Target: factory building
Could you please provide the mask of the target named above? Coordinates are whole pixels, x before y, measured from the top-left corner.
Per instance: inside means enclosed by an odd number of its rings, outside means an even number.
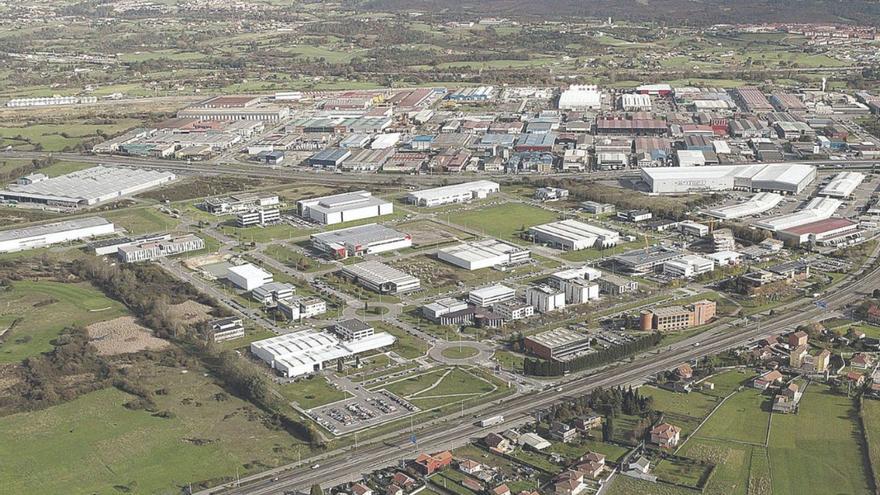
[[[850,244],[860,241],[863,236],[858,224],[850,220],[842,218],[830,218],[790,228],[776,232],[776,238],[793,245],[812,244],[820,246],[838,246]]]
[[[349,340],[341,340],[331,333],[314,331],[310,329],[286,334],[254,342],[249,346],[252,353],[283,376],[290,378],[317,372],[323,369],[326,363],[349,358],[362,353],[372,351],[393,345],[397,338],[385,332],[375,333],[364,338]]]
[[[97,97],[91,96],[82,97],[70,96],[54,96],[50,97],[17,98],[8,100],[5,105],[9,108],[34,107],[68,105],[85,104],[93,104],[98,102]]]
[[[775,232],[792,228],[830,218],[842,204],[840,200],[824,197],[818,197],[812,199],[805,207],[793,213],[774,217],[754,223],[754,226]]]
[[[711,321],[716,315],[716,302],[707,300],[701,300],[685,306],[673,306],[642,311],[640,315],[640,325],[642,331],[658,331],[662,332],[683,330],[705,324]]]
[[[858,172],[842,172],[834,176],[834,178],[817,193],[821,196],[840,198],[849,198],[853,193],[864,180],[866,175]]]
[[[406,203],[427,207],[433,207],[447,204],[467,202],[476,199],[482,199],[488,197],[489,194],[496,193],[501,189],[498,183],[486,180],[479,180],[464,183],[417,191],[408,194],[406,198]]]
[[[762,192],[756,194],[746,201],[738,204],[716,208],[705,212],[709,215],[724,220],[734,219],[749,216],[758,215],[774,208],[783,200],[783,196],[775,193],[767,192]]]
[[[450,101],[473,102],[483,102],[491,100],[495,97],[495,90],[494,86],[481,86],[474,88],[463,88],[449,94],[445,98]]]
[[[252,120],[274,122],[283,120],[289,116],[290,112],[288,107],[261,103],[260,97],[254,96],[227,95],[214,97],[178,111],[177,117],[207,120],[234,121],[245,120]]]
[[[45,247],[65,242],[86,239],[104,235],[114,234],[114,224],[101,217],[88,217],[8,230],[0,231],[0,253],[5,253]]]
[[[342,163],[352,155],[351,149],[341,148],[326,148],[309,157],[307,161],[308,165],[318,168],[331,169],[336,169],[340,167]]]
[[[468,300],[473,304],[480,307],[489,307],[498,303],[511,300],[515,298],[515,290],[509,287],[499,284],[490,286],[469,291]]]
[[[560,110],[576,111],[597,110],[601,109],[602,95],[597,86],[593,85],[572,85],[560,94],[558,106]]]
[[[420,289],[420,283],[419,279],[388,265],[374,261],[367,261],[343,267],[342,275],[352,280],[356,283],[373,291],[383,294],[400,294],[414,291]]]
[[[529,336],[524,339],[524,347],[530,353],[543,359],[558,361],[568,361],[582,354],[589,353],[591,337],[587,335],[563,328],[559,328]]]
[[[204,249],[205,245],[203,239],[191,234],[183,236],[169,239],[157,240],[134,244],[120,246],[117,250],[117,254],[120,261],[128,263],[153,260],[163,257]]]
[[[746,86],[731,90],[731,95],[740,108],[750,113],[761,113],[772,112],[774,109],[773,105],[767,99],[765,95],[757,88],[749,86]]]
[[[685,255],[680,258],[667,261],[663,265],[663,273],[668,276],[678,278],[690,278],[705,273],[713,271],[715,264],[713,260],[696,255]]]
[[[542,313],[548,313],[565,308],[565,293],[559,290],[546,285],[528,287],[525,294],[526,302],[534,307],[537,312]]]
[[[617,255],[612,258],[615,263],[620,266],[626,271],[633,273],[647,273],[655,271],[661,267],[665,262],[682,257],[685,254],[678,250],[662,246],[652,246],[646,248],[629,251],[623,254]]]
[[[5,190],[0,190],[0,199],[25,203],[36,203],[67,208],[89,206],[145,191],[173,181],[176,177],[172,172],[98,166],[52,178],[25,184],[12,184]]]
[[[298,201],[297,208],[299,216],[309,219],[321,224],[329,225],[379,216],[393,214],[393,203],[373,196],[369,191],[357,191]]]
[[[402,233],[390,228],[374,223],[311,235],[311,244],[315,249],[329,254],[338,259],[344,259],[350,256],[362,256],[366,254],[376,254],[389,251],[404,249],[412,246],[411,235]]]
[[[274,278],[272,274],[250,263],[246,264],[230,267],[227,272],[226,278],[232,283],[245,291],[251,291],[261,286],[272,282]]]
[[[210,213],[217,215],[228,214],[232,214],[279,205],[280,201],[278,196],[274,194],[239,193],[230,196],[213,198],[206,199],[202,206]]]
[[[236,224],[238,227],[263,226],[280,222],[281,220],[281,214],[279,208],[258,208],[256,209],[239,213],[236,218]]]
[[[470,271],[491,267],[520,263],[527,261],[531,254],[529,250],[512,244],[492,239],[484,240],[466,243],[440,249],[437,253],[438,259]]]
[[[569,250],[578,250],[590,248],[603,248],[612,247],[618,244],[620,239],[618,232],[596,226],[575,220],[565,220],[532,227],[527,231],[537,243],[548,244],[558,249]]]
[[[624,94],[619,97],[618,101],[621,109],[626,112],[641,111],[650,111],[652,107],[651,97],[647,94]]]
[[[648,185],[652,193],[684,193],[688,192],[733,190],[764,191],[792,194],[801,193],[816,177],[816,168],[810,165],[794,163],[790,164],[773,164],[729,165],[705,167],[661,167],[641,169],[642,180]]]

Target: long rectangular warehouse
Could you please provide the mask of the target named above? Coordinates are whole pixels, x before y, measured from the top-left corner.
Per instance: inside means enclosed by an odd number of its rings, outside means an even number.
[[[329,225],[385,215],[393,213],[393,204],[383,199],[373,196],[368,190],[357,191],[322,197],[297,201],[298,214],[302,217],[307,218],[322,224]]]
[[[98,166],[37,182],[10,185],[7,190],[0,190],[0,199],[22,202],[43,204],[68,208],[88,206],[144,191],[172,181],[176,178],[175,174],[166,171],[120,168]]]
[[[311,235],[311,245],[321,251],[332,254],[336,258],[343,259],[348,257],[369,254],[374,254],[406,248],[412,246],[412,237],[408,234],[402,233],[390,228],[375,223]]]
[[[524,261],[530,258],[530,250],[493,239],[483,240],[440,249],[437,253],[439,259],[468,270],[474,270]]]
[[[858,172],[841,172],[834,177],[830,182],[819,191],[818,195],[823,196],[841,198],[846,198],[850,197],[859,185],[864,181],[865,175]]]
[[[88,217],[10,230],[0,231],[0,253],[12,252],[44,247],[65,242],[112,234],[114,230],[114,224],[101,217]]]
[[[575,220],[565,220],[532,227],[528,231],[538,243],[547,243],[562,250],[577,250],[591,248],[605,248],[617,245],[620,239],[618,232]]]
[[[790,164],[766,164],[687,167],[658,167],[641,169],[642,178],[653,193],[678,193],[732,190],[764,191],[791,194],[801,193],[816,177],[816,168],[811,165],[792,163]]]
[[[406,198],[407,203],[413,204],[426,207],[432,207],[447,204],[464,202],[487,197],[489,194],[498,192],[501,189],[498,183],[486,180],[480,180],[418,191],[409,193]]]
[[[771,218],[753,224],[757,227],[775,232],[784,230],[830,218],[837,210],[841,206],[842,202],[836,199],[823,197],[818,197],[813,199],[803,208],[796,212],[789,214]]]
[[[767,192],[762,192],[756,194],[746,201],[742,203],[713,209],[706,212],[707,215],[722,219],[734,219],[749,216],[757,215],[770,210],[777,206],[782,201],[783,196],[775,193]]]
[[[353,265],[349,265],[342,268],[342,275],[369,289],[379,293],[396,294],[414,291],[420,289],[420,280],[402,271],[385,264],[374,261],[367,261]]]
[[[348,358],[361,353],[371,351],[392,345],[397,338],[385,332],[376,333],[362,338],[351,340],[342,340],[330,333],[311,330],[303,330],[253,342],[250,346],[251,352],[285,377],[293,377],[313,373],[322,370],[325,363]]]

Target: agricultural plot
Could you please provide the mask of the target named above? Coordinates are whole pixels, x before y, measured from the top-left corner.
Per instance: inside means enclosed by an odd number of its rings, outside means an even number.
[[[52,349],[51,341],[58,336],[65,327],[76,325],[84,326],[113,319],[128,314],[122,304],[106,297],[88,284],[71,284],[52,282],[19,281],[13,283],[12,290],[0,292],[0,306],[2,313],[0,320],[0,331],[6,330],[0,339],[0,362],[7,363],[17,362]]]
[[[688,436],[704,417],[716,406],[719,399],[699,392],[694,392],[686,394],[673,392],[653,387],[642,387],[639,391],[644,395],[650,395],[654,400],[654,408],[664,413],[667,421],[681,427],[683,436]]]
[[[71,150],[87,140],[101,141],[100,133],[111,135],[124,131],[139,124],[140,120],[132,119],[121,119],[110,124],[96,124],[85,120],[81,121],[75,120],[63,123],[32,124],[16,127],[0,127],[0,143],[3,147],[10,146],[17,150],[24,151],[38,150],[52,152]]]
[[[689,440],[685,447],[678,453],[693,459],[710,462],[717,466],[705,490],[706,495],[746,495],[751,493],[755,495],[764,494],[769,495],[769,492],[748,492],[750,483],[758,485],[759,481],[750,482],[752,458],[756,456],[766,456],[766,450],[762,447],[736,443],[725,440],[710,440],[701,438],[697,436]]]
[[[869,455],[875,478],[875,486],[880,486],[880,401],[874,400],[864,400],[862,403],[862,418],[866,432]]]
[[[771,399],[767,396],[762,395],[760,391],[749,388],[737,393],[726,401],[701,428],[697,433],[698,437],[755,444],[763,446],[766,439],[771,405]]]

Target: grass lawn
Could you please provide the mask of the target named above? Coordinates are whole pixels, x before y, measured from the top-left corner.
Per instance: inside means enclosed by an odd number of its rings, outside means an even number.
[[[698,493],[691,489],[664,484],[652,483],[648,481],[640,480],[621,475],[615,476],[610,486],[605,492],[606,495],[692,495]]]
[[[766,452],[764,448],[724,441],[711,440],[695,437],[688,442],[679,454],[694,459],[707,461],[716,464],[716,468],[704,492],[708,495],[749,495],[748,489],[750,477],[750,467],[754,456],[753,452],[757,450],[757,455],[766,457]],[[769,495],[769,492],[756,492],[751,495]]]
[[[138,235],[157,232],[161,232],[175,229],[179,223],[178,220],[153,208],[133,208],[115,211],[110,211],[101,215],[114,223],[116,226],[124,228],[129,234]]]
[[[460,348],[456,347],[452,347],[444,349],[441,353],[444,357],[451,359],[464,359],[473,357],[479,354],[479,350],[473,347],[464,345]]]
[[[338,389],[328,382],[326,378],[319,376],[315,376],[310,378],[303,378],[293,383],[285,384],[279,386],[279,391],[287,400],[295,402],[305,409],[310,409],[319,406],[342,400],[351,396],[346,392]]]
[[[719,397],[727,396],[741,385],[747,385],[749,380],[754,377],[754,373],[750,371],[740,370],[731,370],[711,376],[704,381],[714,384],[714,390],[703,390],[702,393]]]
[[[25,358],[52,350],[51,342],[65,327],[73,325],[86,325],[115,318],[128,313],[121,303],[106,297],[100,292],[87,284],[73,284],[50,282],[14,281],[11,291],[0,292],[0,307],[2,311],[0,318],[0,331],[14,324],[12,328],[4,335],[0,344],[0,363],[20,362]]]
[[[700,392],[693,392],[686,394],[673,392],[649,386],[639,388],[639,392],[643,395],[649,395],[653,397],[654,401],[654,408],[665,413],[678,414],[692,417],[702,419],[716,406],[718,399]]]
[[[584,440],[568,443],[554,442],[547,452],[557,453],[566,457],[570,462],[574,462],[579,458],[588,452],[596,452],[605,455],[608,462],[617,462],[625,456],[628,451],[627,448],[617,445],[594,440]]]
[[[875,476],[875,485],[880,486],[880,401],[874,400],[863,400],[862,405],[862,416],[868,439],[869,453]]]
[[[383,331],[387,332],[397,337],[397,342],[390,348],[397,354],[406,359],[413,359],[425,355],[428,349],[428,344],[418,337],[410,334],[400,328],[384,322],[376,321],[369,323],[374,326],[376,332]]]
[[[657,462],[653,469],[653,474],[662,480],[676,484],[697,487],[701,478],[709,466],[701,465],[697,462],[692,463],[684,461],[680,459],[667,458]]]
[[[701,428],[696,435],[700,437],[751,443],[763,445],[766,438],[769,417],[770,399],[754,388],[747,388],[737,393],[726,401]]]
[[[177,494],[191,482],[196,489],[201,481],[235,476],[236,468],[241,475],[297,459],[297,448],[307,455],[306,448],[283,431],[267,427],[268,423],[252,405],[225,393],[198,369],[185,374],[178,369],[153,366],[137,380],[151,390],[164,388],[168,395],[155,395],[158,410],[171,412],[170,418],[162,418],[143,410],[130,410],[122,406],[133,397],[112,388],[90,393],[70,402],[39,411],[16,414],[0,418],[0,480],[5,493],[138,493]]]
[[[524,355],[505,350],[495,351],[494,360],[504,369],[509,370],[518,371],[523,369],[525,357]]]
[[[807,389],[801,401],[799,411],[796,415],[773,415],[769,449],[773,493],[869,493],[869,484],[864,468],[864,459],[858,439],[860,434],[856,424],[856,411],[850,398],[831,393],[827,386],[812,383]]]
[[[121,119],[110,124],[94,124],[84,120],[74,120],[62,123],[38,124],[31,124],[20,126],[10,126],[0,127],[0,143],[3,147],[10,146],[17,150],[24,151],[34,150],[38,147],[47,152],[56,152],[71,149],[76,146],[85,139],[98,137],[98,130],[108,134],[118,133],[140,124],[140,120],[132,119]]]
[[[377,387],[386,389],[398,395],[406,398],[416,405],[424,410],[428,410],[466,401],[471,401],[492,393],[497,390],[497,386],[458,367],[441,369],[427,373],[410,377],[399,381]]]
[[[54,177],[67,174],[84,169],[91,168],[97,166],[93,163],[92,163],[60,161],[47,167],[42,168],[37,171],[50,177]]]
[[[265,253],[269,256],[288,266],[300,271],[311,272],[317,271],[328,266],[299,252],[288,248],[282,245],[274,244],[269,246],[265,249]]]
[[[557,220],[557,214],[551,211],[521,203],[509,203],[500,205],[458,212],[451,220],[455,224],[472,229],[479,230],[485,234],[505,240],[525,243],[517,236],[523,227],[528,228],[540,224],[551,222]]]

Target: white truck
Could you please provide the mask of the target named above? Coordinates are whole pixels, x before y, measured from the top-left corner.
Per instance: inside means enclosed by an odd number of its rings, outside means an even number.
[[[479,426],[486,427],[496,425],[501,423],[504,421],[504,417],[501,415],[496,415],[479,421]]]

